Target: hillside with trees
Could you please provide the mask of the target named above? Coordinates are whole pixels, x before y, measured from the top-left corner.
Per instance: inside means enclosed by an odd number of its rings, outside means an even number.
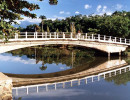
[[[51,20],[42,20],[42,22],[37,25],[36,24],[27,26],[28,27],[24,28],[19,27],[20,31],[25,32],[31,32],[40,31],[38,32],[44,31],[49,32],[47,31],[54,32],[68,32],[79,33],[77,32],[85,33],[89,33],[100,34],[113,36],[124,37],[129,38],[130,36],[130,12],[121,11],[123,12],[116,11],[111,15],[107,15],[105,14],[101,16],[99,15],[88,15],[90,16],[82,15],[77,15],[69,17],[65,18],[67,19],[58,20],[60,19],[53,20],[55,21]],[[72,24],[73,26],[73,31],[72,28]],[[44,21],[44,25],[43,22],[43,21]],[[42,29],[43,27],[43,31]]]

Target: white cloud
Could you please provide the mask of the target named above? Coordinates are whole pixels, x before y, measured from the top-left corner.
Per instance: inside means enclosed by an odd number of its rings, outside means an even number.
[[[124,5],[118,4],[117,3],[115,9],[120,10],[123,6]]]
[[[36,60],[34,59],[27,59],[25,60],[20,57],[12,56],[10,56],[0,55],[0,60],[3,61],[17,62],[19,62],[25,64],[35,64],[36,62]]]
[[[87,4],[83,7],[86,9],[92,8],[92,6]]]
[[[77,11],[76,10],[75,14],[79,14],[81,12]]]
[[[71,12],[66,12],[67,15],[71,14],[69,13]]]
[[[96,11],[99,12],[100,12],[100,11],[102,7],[101,5],[98,5]]]
[[[47,18],[52,20],[61,19],[65,19],[65,17],[61,17],[61,16],[54,15],[53,18]]]
[[[59,14],[64,14],[65,12],[64,11],[60,11]]]
[[[107,11],[106,14],[108,15],[112,15],[112,11]]]
[[[102,15],[106,13],[107,15],[111,15],[112,13],[112,11],[107,8],[107,6],[98,5],[96,9],[96,14],[101,15]]]
[[[29,95],[32,97],[41,97],[39,98],[44,97],[67,97],[81,95],[88,93],[91,93],[87,90],[79,89],[60,89],[56,91],[56,92],[52,90],[48,92],[45,91],[41,92],[38,93],[34,92],[34,90],[32,90],[33,92],[32,91]],[[21,89],[21,93],[19,94],[18,95],[19,96],[21,96],[25,98],[29,98],[26,96],[28,96],[23,89]],[[17,95],[16,96],[14,92],[13,94],[16,98],[17,96]]]
[[[60,11],[59,14],[65,14],[69,15],[70,13],[71,12]]]
[[[40,20],[42,19],[38,18],[33,19],[28,17],[23,17],[23,20],[14,20],[18,22],[17,23],[21,24],[21,22],[27,21],[31,23],[40,23],[42,21]]]
[[[102,12],[106,12],[107,6],[103,6]]]
[[[111,15],[112,13],[112,11],[104,11],[106,12],[102,12],[98,13],[98,15],[102,15],[106,13],[107,15]]]

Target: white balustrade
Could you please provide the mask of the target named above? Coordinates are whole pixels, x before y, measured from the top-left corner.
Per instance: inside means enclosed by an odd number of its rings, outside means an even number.
[[[121,75],[121,70],[125,70],[123,71],[126,72],[130,71],[130,66],[130,65],[127,65],[127,66],[120,68],[105,72],[100,73],[96,75],[88,76],[84,78],[78,79],[74,79],[69,81],[59,82],[44,84],[34,85],[26,86],[18,87],[14,87],[13,90],[16,90],[16,95],[18,95],[18,89],[26,89],[26,93],[29,94],[29,88],[34,88],[32,87],[36,88],[36,92],[38,93],[40,89],[39,90],[39,86],[44,86],[45,87],[45,91],[49,91],[48,86],[54,85],[54,90],[57,90],[57,87],[59,83],[62,83],[63,85],[62,89],[63,88],[65,88],[65,85],[68,85],[64,83],[70,82],[70,86],[72,87],[74,82],[72,81],[76,81],[79,83],[76,85],[81,85],[81,80],[85,80],[86,85],[88,83],[88,79],[90,78],[93,80],[90,82],[94,82],[97,81],[93,79],[96,78],[97,78],[98,82],[100,80],[100,76],[101,78],[103,75],[104,79],[110,77],[111,77],[111,73],[114,72],[116,76],[118,74],[115,72],[119,71]],[[110,75],[106,77],[106,74],[108,74]],[[129,70],[127,70],[128,68]]]
[[[40,40],[44,38],[45,39],[57,39],[61,38],[62,39],[73,40],[77,39],[75,40],[83,40],[88,41],[86,40],[92,41],[96,40],[95,39],[100,42],[113,43],[119,44],[130,45],[130,39],[126,39],[114,37],[111,36],[101,35],[100,34],[96,35],[92,34],[90,35],[86,33],[85,35],[81,35],[81,33],[77,34],[74,38],[72,33],[71,32],[69,38],[68,35],[66,35],[63,31],[61,35],[61,33],[55,33],[57,32],[52,33],[48,33],[46,32],[42,33],[38,32],[34,32],[34,34],[31,33],[33,32],[21,32],[23,33],[18,35],[16,32],[14,37],[15,38],[10,41],[17,41],[21,39],[24,41],[25,38],[25,40],[29,40],[33,39],[31,40],[37,39],[37,40],[39,39]]]

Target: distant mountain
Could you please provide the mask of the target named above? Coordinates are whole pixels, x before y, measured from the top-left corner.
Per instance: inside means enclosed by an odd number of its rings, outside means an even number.
[[[37,22],[33,23],[35,22],[24,21],[20,21],[22,22],[18,25],[12,25],[15,27],[20,27],[18,26],[25,28],[27,28],[25,27],[31,24],[35,24],[39,25],[39,23]]]

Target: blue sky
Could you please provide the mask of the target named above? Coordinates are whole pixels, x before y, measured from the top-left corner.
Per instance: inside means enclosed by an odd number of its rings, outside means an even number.
[[[49,19],[53,19],[53,20],[57,18],[59,19],[63,19],[67,17],[79,14],[85,15],[96,14],[101,15],[105,13],[108,13],[106,14],[110,15],[115,11],[120,11],[124,10],[126,11],[130,11],[130,0],[58,0],[58,5],[51,5],[49,4],[49,0],[45,0],[41,2],[37,0],[26,0],[30,2],[30,3],[34,3],[39,5],[40,7],[40,9],[38,10],[32,11],[32,13],[36,13],[38,18],[40,15],[44,15]],[[22,25],[19,26],[25,26],[32,23],[38,23],[42,20],[38,19],[31,19],[23,16],[24,18],[24,20],[18,22]]]

